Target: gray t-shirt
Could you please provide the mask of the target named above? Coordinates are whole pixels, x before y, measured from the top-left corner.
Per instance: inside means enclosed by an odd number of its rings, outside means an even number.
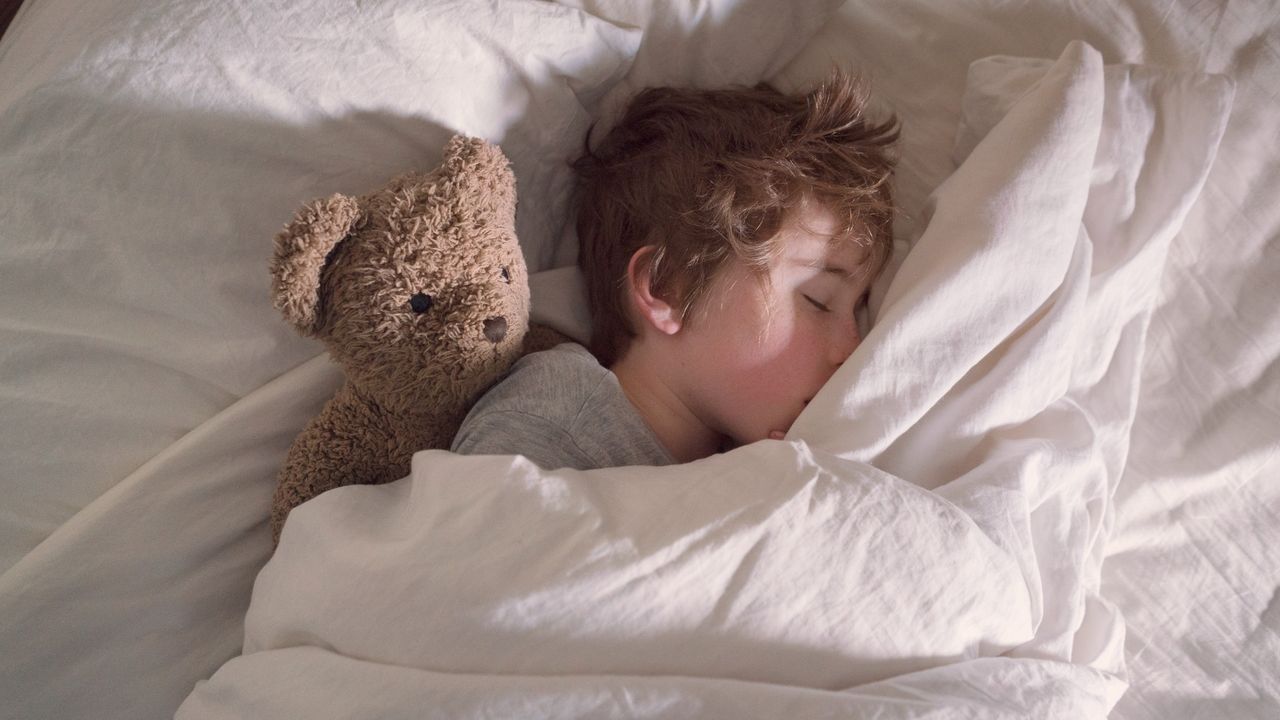
[[[548,350],[527,355],[516,362],[504,378],[479,399],[464,420],[449,449],[460,454],[522,454],[543,469],[571,468],[586,469],[634,465],[668,465],[676,462],[624,394],[616,376],[578,343],[564,343]]]

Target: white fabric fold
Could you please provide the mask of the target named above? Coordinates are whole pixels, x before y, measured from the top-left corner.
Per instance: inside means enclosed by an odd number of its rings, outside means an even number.
[[[1012,648],[1033,635],[1027,595],[1019,569],[966,515],[932,493],[867,466],[810,450],[802,443],[772,441],[682,466],[543,472],[524,458],[425,452],[415,455],[412,477],[389,488],[361,488],[312,507],[259,577],[246,623],[246,654],[320,640],[341,654],[409,667],[504,674],[702,675],[834,690]]]

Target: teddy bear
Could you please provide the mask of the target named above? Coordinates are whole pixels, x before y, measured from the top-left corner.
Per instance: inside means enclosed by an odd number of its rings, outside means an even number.
[[[508,161],[497,145],[460,135],[448,141],[441,165],[427,174],[410,172],[365,195],[353,197],[338,194],[306,204],[276,237],[271,268],[274,305],[302,335],[320,339],[345,373],[344,384],[294,441],[279,474],[269,523],[276,543],[291,508],[323,492],[344,485],[385,483],[407,476],[414,451],[448,447],[471,405],[523,355],[569,339],[547,326],[529,326],[529,279],[515,230],[516,182]]]

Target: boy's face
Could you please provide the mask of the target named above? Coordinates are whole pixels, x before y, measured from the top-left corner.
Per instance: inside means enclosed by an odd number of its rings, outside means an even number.
[[[743,444],[785,433],[806,405],[861,341],[854,313],[865,300],[871,280],[863,247],[830,239],[837,228],[836,218],[823,206],[808,202],[785,220],[777,237],[782,251],[769,268],[767,285],[762,285],[742,263],[731,264],[719,275],[690,322],[682,330],[682,364],[687,371],[686,396],[692,409],[706,426]]]

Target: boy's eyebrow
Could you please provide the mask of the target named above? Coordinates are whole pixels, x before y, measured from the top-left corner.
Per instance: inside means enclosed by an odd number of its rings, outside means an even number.
[[[854,272],[839,266],[827,264],[821,261],[811,260],[800,260],[796,262],[803,266],[821,270],[826,273],[834,274],[848,280],[853,280],[856,276]]]

